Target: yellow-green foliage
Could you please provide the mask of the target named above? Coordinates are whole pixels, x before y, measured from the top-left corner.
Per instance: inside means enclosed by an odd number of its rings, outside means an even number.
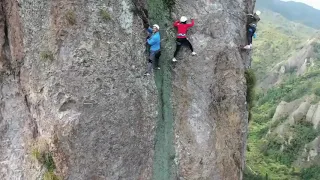
[[[52,156],[52,152],[49,151],[48,144],[43,140],[38,140],[35,144],[33,148],[31,153],[32,157],[45,167],[46,170],[44,176],[43,175],[43,180],[60,180],[60,179],[56,174],[55,176],[54,170],[56,169],[56,165],[55,164]]]
[[[43,179],[44,180],[61,180],[58,176],[53,173],[55,172],[48,171],[44,174]]]
[[[251,110],[254,105],[254,102],[255,90],[254,90],[256,82],[256,77],[254,71],[251,69],[250,69],[245,72],[245,76],[247,85],[247,95],[246,97],[249,109],[249,121],[251,120],[252,116]]]
[[[287,118],[281,119],[275,123],[271,123],[276,108],[281,101],[285,101],[290,102],[308,95],[315,94],[314,98],[314,103],[318,103],[320,96],[320,44],[319,47],[319,52],[315,51],[315,53],[319,53],[319,59],[315,58],[314,67],[309,67],[306,73],[300,76],[296,76],[295,73],[286,73],[281,76],[282,82],[267,90],[257,90],[257,94],[253,100],[257,102],[256,106],[252,108],[253,119],[249,126],[249,133],[246,164],[252,169],[244,175],[246,175],[244,179],[249,180],[258,179],[265,180],[266,174],[270,180],[290,180],[311,179],[315,177],[319,179],[317,175],[319,167],[303,169],[303,167],[299,167],[293,166],[294,162],[301,156],[304,146],[312,141],[320,133],[313,129],[312,125],[305,122],[297,122],[293,125],[285,128],[285,131],[289,133],[292,139],[290,144],[285,143],[288,137],[282,139],[278,136],[274,134],[268,134],[269,130],[273,131],[277,126]],[[295,24],[276,15],[264,12],[259,23],[257,33],[259,37],[253,41],[254,48],[255,46],[253,59],[252,68],[257,76],[257,81],[262,82],[268,73],[273,70],[276,64],[286,60],[298,50],[302,48],[301,44],[311,37],[315,30],[304,26]],[[315,45],[316,50],[318,45]]]
[[[37,161],[38,159],[38,162],[44,165],[48,171],[52,171],[56,168],[55,165],[51,152],[41,151],[39,149],[35,149],[32,151],[32,155]]]
[[[306,42],[308,38],[314,34],[316,30],[302,25],[291,22],[278,15],[266,11],[262,13],[261,18],[261,22],[259,22],[257,30],[257,39],[254,39],[253,44],[254,48],[253,59],[253,67],[257,75],[258,80],[265,76],[274,66],[280,62],[288,59],[297,50],[302,47],[302,43]]]
[[[41,154],[38,149],[33,149],[32,152],[32,156],[37,160],[40,162],[42,161],[41,158]]]
[[[302,147],[314,139],[319,134],[313,130],[312,125],[303,122],[292,126],[290,130],[289,126],[287,128],[292,134],[293,139],[292,142],[292,146],[284,146],[283,152],[279,151],[279,147],[282,143],[279,144],[279,139],[273,136],[266,139],[266,135],[270,128],[273,130],[282,122],[288,118],[284,117],[271,125],[271,120],[278,104],[283,100],[289,102],[307,95],[312,95],[317,89],[320,83],[320,73],[316,73],[316,71],[312,71],[300,76],[290,78],[279,85],[271,88],[266,92],[257,96],[257,106],[252,108],[253,117],[253,121],[250,125],[250,128],[248,144],[250,150],[247,154],[247,163],[255,172],[259,172],[260,175],[269,174],[269,179],[299,179],[296,174],[297,168],[293,173],[291,165],[298,157],[301,153]],[[314,96],[315,102],[319,102],[319,96]]]
[[[100,9],[100,16],[101,16],[103,20],[107,21],[111,20],[111,16],[110,15],[107,11],[108,10],[102,9]]]
[[[310,166],[312,167],[302,169],[300,177],[302,178],[300,179],[307,180],[319,180],[320,178],[320,166],[314,165],[315,166]]]
[[[50,61],[54,60],[54,56],[52,52],[50,51],[42,51],[41,53],[40,51],[40,56],[41,60],[46,61],[46,60],[50,60]]]
[[[75,25],[76,23],[76,15],[74,11],[70,10],[68,10],[65,15],[66,20],[67,20],[70,25]]]

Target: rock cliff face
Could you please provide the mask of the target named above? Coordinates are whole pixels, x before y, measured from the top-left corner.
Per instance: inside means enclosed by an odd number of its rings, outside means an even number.
[[[179,179],[196,179],[229,180],[242,179],[248,115],[246,101],[246,81],[244,73],[249,64],[249,54],[238,49],[238,44],[245,44],[245,33],[246,13],[251,13],[254,5],[253,0],[216,1],[206,0],[177,0],[174,6],[170,0],[143,0],[139,1],[123,0],[92,1],[80,0],[75,1],[57,0],[2,0],[0,4],[0,69],[1,75],[0,98],[0,179],[15,179],[28,180],[41,179],[45,176],[73,180],[154,179],[158,180]],[[141,76],[145,70],[146,60],[145,34],[141,19],[137,14],[143,9],[147,11],[149,23],[158,23],[161,29],[162,43],[161,70],[154,73],[154,78]],[[189,51],[183,50],[175,65],[170,62],[174,49],[174,31],[172,21],[182,15],[195,18],[197,23],[189,32],[189,38],[199,56],[191,57]],[[139,8],[134,10],[133,2],[139,3]]]
[[[280,84],[285,80],[284,75],[287,73],[294,72],[295,74],[300,76],[309,71],[308,70],[311,66],[311,69],[314,65],[318,55],[317,54],[318,44],[320,37],[317,33],[314,37],[302,45],[301,49],[293,53],[293,55],[286,60],[278,63],[272,68],[273,70],[266,76],[264,80],[259,83],[258,87],[264,90],[265,90],[274,86]]]

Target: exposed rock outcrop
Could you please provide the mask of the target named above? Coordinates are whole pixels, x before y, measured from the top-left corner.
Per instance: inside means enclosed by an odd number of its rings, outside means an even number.
[[[280,102],[276,109],[275,114],[273,116],[272,120],[273,122],[282,119],[280,118],[285,118],[291,115],[300,105],[304,100],[303,98],[290,102],[286,102],[284,101]]]
[[[319,153],[320,155],[320,137],[317,137],[311,142],[305,145],[305,146],[304,150],[299,159],[294,162],[295,166],[304,167],[309,167],[315,164],[318,164],[320,158]]]
[[[288,129],[287,125],[293,125],[298,122],[303,121],[312,122],[314,125],[315,130],[318,126],[318,120],[316,120],[314,116],[317,111],[317,105],[312,105],[312,100],[315,96],[307,96],[302,98],[301,98],[288,103],[283,101],[277,106],[275,113],[272,120],[272,123],[275,123],[277,121],[284,120],[284,121],[280,123],[280,125],[275,128],[274,132],[278,133],[279,135],[283,135]]]
[[[316,53],[318,46],[317,48],[318,41],[319,43],[320,35],[316,33],[315,37],[309,40],[304,44],[303,44],[301,49],[300,49],[290,57],[286,60],[283,60],[277,64],[273,67],[271,72],[265,77],[261,83],[259,83],[258,87],[265,90],[270,88],[281,83],[285,78],[283,78],[286,73],[294,73],[299,76],[304,74],[308,71],[309,67],[313,67],[313,63],[314,59],[317,59],[317,53]]]
[[[308,122],[312,122],[314,118],[315,113],[318,107],[318,104],[314,104],[316,105],[311,105],[306,115],[306,119]]]
[[[319,105],[320,103],[316,104],[318,105],[314,105],[318,108],[314,108],[316,109],[313,114],[312,118],[308,119],[313,123],[315,129],[319,127],[320,117],[320,105]],[[310,116],[312,113],[311,111]]]
[[[313,124],[313,128],[315,129],[315,133],[316,138],[310,142],[305,142],[304,150],[298,158],[294,163],[294,166],[301,167],[308,167],[316,163],[319,158],[320,150],[320,137],[318,131],[319,131],[320,113],[319,103],[315,104],[312,103],[315,96],[313,95],[311,96],[307,96],[291,102],[290,103],[282,102],[279,104],[273,118],[273,123],[277,123],[277,121],[281,120],[285,120],[278,125],[278,126],[273,129],[271,133],[273,133],[282,138],[284,138],[285,142],[289,144],[292,139],[292,134],[295,129],[289,128],[302,121],[306,121]]]
[[[143,0],[139,1],[141,9],[135,9],[132,0],[86,1],[42,0],[10,1],[6,0],[0,2],[0,64],[1,78],[0,95],[1,99],[0,120],[0,180],[15,179],[28,180],[38,179],[48,172],[48,164],[43,162],[52,158],[55,166],[53,173],[61,178],[70,180],[105,179],[147,180],[192,179],[229,180],[242,179],[247,132],[248,116],[246,98],[246,80],[244,76],[245,70],[250,64],[250,54],[240,50],[237,45],[246,43],[246,14],[253,11],[254,0],[237,1],[177,0],[174,6],[168,5],[175,1]],[[142,77],[146,63],[145,34],[141,18],[136,14],[137,10],[146,12],[150,23],[156,23],[160,25],[162,40],[161,70],[154,72],[155,77]],[[199,56],[193,57],[187,51],[182,51],[177,64],[172,65],[171,60],[175,44],[175,33],[172,26],[173,19],[182,15],[195,18],[197,23],[189,32],[190,40]],[[49,154],[46,160],[41,160],[42,153]]]

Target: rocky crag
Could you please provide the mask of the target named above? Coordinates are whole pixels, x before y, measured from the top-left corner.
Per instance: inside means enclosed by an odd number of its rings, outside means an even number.
[[[242,179],[248,119],[248,109],[246,101],[247,90],[245,73],[250,61],[250,54],[240,50],[237,45],[245,43],[246,12],[252,13],[254,0],[215,1],[211,0],[142,0],[138,1],[124,0],[98,0],[94,1],[78,0],[2,0],[0,4],[0,69],[1,75],[0,98],[0,179],[7,180],[12,179],[27,180],[56,178],[74,180],[97,180],[134,179],[145,180],[192,179],[229,180]],[[150,23],[160,24],[162,40],[161,70],[154,73],[154,77],[142,77],[146,64],[145,33],[140,14],[143,10]],[[192,58],[189,51],[183,50],[175,65],[170,62],[173,54],[175,33],[171,23],[182,14],[196,19],[196,24],[189,32],[189,37],[198,55]]]

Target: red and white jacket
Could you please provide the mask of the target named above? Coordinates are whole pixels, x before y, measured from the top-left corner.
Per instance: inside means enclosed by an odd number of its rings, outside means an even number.
[[[180,23],[180,21],[179,20],[175,21],[173,25],[176,27],[177,27],[178,32],[177,37],[178,38],[186,38],[187,31],[190,27],[194,26],[194,19],[191,19],[191,24],[186,24]]]

